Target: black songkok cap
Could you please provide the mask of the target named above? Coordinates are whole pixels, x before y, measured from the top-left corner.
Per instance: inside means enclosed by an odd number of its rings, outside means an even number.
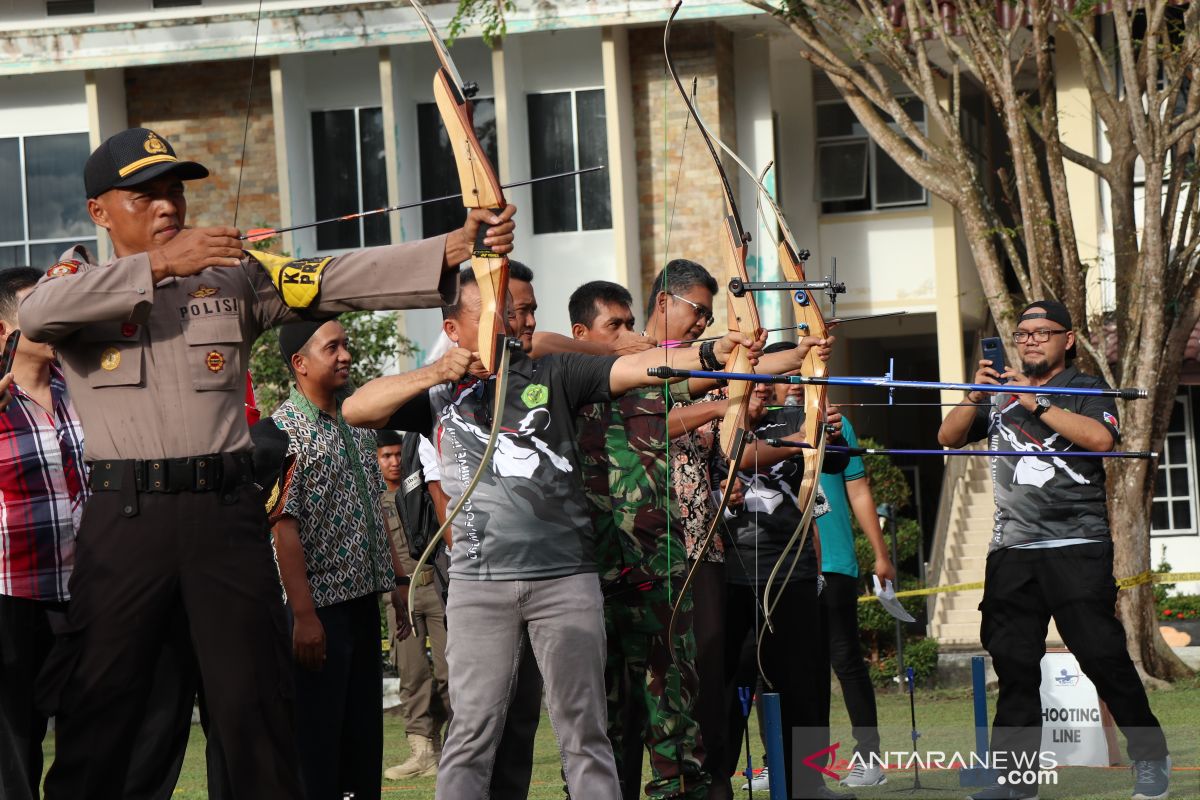
[[[304,347],[320,327],[330,320],[307,320],[284,325],[279,328],[279,345],[281,354],[285,363],[290,365],[292,356]]]

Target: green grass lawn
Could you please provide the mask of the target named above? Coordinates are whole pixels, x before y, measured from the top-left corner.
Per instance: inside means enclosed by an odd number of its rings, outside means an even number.
[[[1200,679],[1192,679],[1170,690],[1150,692],[1151,705],[1166,730],[1174,764],[1171,792],[1172,798],[1200,798]],[[920,751],[969,752],[974,742],[970,690],[937,690],[918,694],[917,707]],[[1041,788],[1041,798],[1081,800],[1093,798],[1129,798],[1131,783],[1128,767],[1110,768],[1064,768],[1059,771],[1059,786]],[[912,772],[890,772],[887,786],[855,791],[859,798],[961,798],[971,790],[959,789],[957,772],[921,772],[922,786],[947,790],[908,794],[894,791],[912,786]],[[562,798],[559,758],[549,722],[544,718],[538,732],[531,800],[548,800]],[[883,750],[910,750],[909,705],[907,695],[881,694],[878,699]],[[185,800],[203,800],[206,796],[202,730],[195,726],[175,797]],[[402,718],[393,711],[385,714],[385,766],[395,764],[408,757]],[[433,798],[435,778],[424,778],[384,783],[384,797]],[[853,747],[849,723],[840,696],[835,693],[832,714],[832,742],[841,742],[838,757],[848,757]],[[734,782],[735,798],[747,795],[738,789],[744,781],[739,776]],[[761,750],[754,732],[754,760],[757,768]],[[52,742],[47,743],[47,763],[53,756]],[[989,698],[989,712],[994,710],[994,696]],[[765,792],[755,792],[755,797],[765,800]]]

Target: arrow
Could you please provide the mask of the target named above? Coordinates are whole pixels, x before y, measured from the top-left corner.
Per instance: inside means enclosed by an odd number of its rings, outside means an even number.
[[[1147,389],[1138,388],[1104,389],[1073,387],[983,384],[896,380],[886,377],[810,377],[799,375],[771,375],[751,373],[693,370],[678,369],[660,366],[647,369],[650,376],[662,379],[684,379],[697,378],[730,381],[745,381],[778,384],[815,385],[827,385],[900,389],[916,389],[974,391],[989,393],[1030,394],[1073,396],[1111,397],[1129,400],[1147,398]]]
[[[354,213],[287,227],[275,228],[258,228],[249,230],[239,238],[244,241],[257,242],[288,232],[336,222],[352,221],[370,216],[408,209],[438,202],[462,198],[462,192],[423,200],[399,205]],[[590,167],[506,184],[501,188],[512,188],[540,182],[579,175],[605,169],[604,165]]]
[[[1104,452],[1094,451],[1001,451],[979,450],[883,448],[867,448],[832,445],[826,445],[827,450],[854,456],[871,455],[969,456],[1056,457],[1122,458],[1143,459],[1156,459],[1159,454],[1155,451]],[[765,438],[764,442],[773,447],[788,447],[804,449],[815,449],[811,444],[776,438]]]
[[[874,319],[906,315],[908,311],[899,311],[876,314],[837,318],[826,320],[827,327],[832,327],[839,324]],[[697,344],[709,341],[716,341],[724,336],[712,336],[681,342],[664,342],[661,346],[677,346],[681,344]],[[765,329],[762,332],[769,333],[798,330],[808,330],[809,326],[805,323],[794,325],[775,328]]]

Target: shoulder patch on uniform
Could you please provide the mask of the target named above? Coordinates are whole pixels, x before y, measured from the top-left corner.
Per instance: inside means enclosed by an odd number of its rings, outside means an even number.
[[[296,259],[248,249],[247,252],[266,270],[273,284],[286,304],[291,308],[304,309],[312,305],[319,296],[321,278],[326,267],[332,261],[332,257],[300,259]]]
[[[1104,421],[1110,425],[1114,429],[1119,431],[1119,427],[1118,422],[1116,416],[1107,411],[1103,413],[1103,417]]]
[[[46,275],[53,278],[77,273],[82,263],[75,260],[63,260],[51,267],[46,271]]]

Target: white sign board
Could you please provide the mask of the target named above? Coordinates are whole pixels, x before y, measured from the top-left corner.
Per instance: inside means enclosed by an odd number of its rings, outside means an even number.
[[[1055,754],[1058,766],[1108,766],[1114,762],[1110,759],[1109,738],[1105,726],[1107,714],[1102,712],[1101,705],[1095,685],[1081,670],[1075,657],[1070,652],[1048,652],[1041,661],[1042,751]]]

